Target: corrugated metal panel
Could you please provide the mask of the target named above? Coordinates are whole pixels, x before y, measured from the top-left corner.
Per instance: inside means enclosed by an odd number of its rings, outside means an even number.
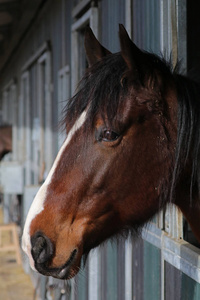
[[[133,283],[133,299],[137,300],[138,299],[143,299],[143,270],[144,266],[143,247],[143,241],[142,239],[138,239],[138,240],[133,242],[133,279],[132,277]]]
[[[118,300],[125,299],[125,242],[122,238],[122,240],[119,240],[117,250],[117,267],[118,265],[117,274],[117,288]]]
[[[133,32],[134,42],[141,48],[145,50],[160,54],[160,1],[152,0],[134,0],[133,3]]]
[[[99,299],[110,300],[110,299],[114,300],[118,300],[125,299],[125,245],[123,239],[118,241],[112,242],[108,241],[104,246],[100,248],[101,250],[101,268],[100,273],[101,271],[100,284],[101,288],[100,289],[100,295]]]
[[[181,272],[168,263],[166,261],[165,263],[165,299],[168,300],[179,300],[181,295]],[[192,298],[189,299],[192,300]]]
[[[84,268],[83,269],[83,265],[80,271],[76,277],[75,281],[76,287],[75,296],[75,300],[88,300],[88,262]]]
[[[115,245],[110,242],[108,242],[107,245],[107,284],[107,291],[106,300],[113,299],[113,300],[117,300],[117,263],[118,265],[117,258],[117,249]]]
[[[66,53],[64,65],[70,65],[71,53],[71,22],[72,24],[71,15],[71,11],[72,1],[65,0],[64,12],[65,14],[65,33],[64,31],[65,40],[63,41],[65,44]]]
[[[119,48],[118,27],[119,23],[125,24],[125,5],[124,0],[102,0],[102,42],[111,52],[115,52],[119,51],[120,47]]]
[[[161,250],[147,242],[144,242],[144,300],[147,299],[160,300],[161,298]]]
[[[100,299],[104,299],[106,300],[107,282],[107,276],[106,267],[107,263],[106,256],[106,244],[104,244],[104,245],[100,247],[100,293],[99,297]]]
[[[200,298],[200,284],[195,282],[194,280],[182,273],[182,277],[181,284],[182,282],[181,289],[181,295],[180,300],[199,300]]]
[[[196,282],[192,279],[168,263],[165,263],[165,300],[199,300],[200,298],[200,284]]]

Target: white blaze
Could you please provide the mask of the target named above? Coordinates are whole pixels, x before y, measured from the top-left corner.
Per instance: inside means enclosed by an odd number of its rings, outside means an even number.
[[[29,230],[30,232],[30,225],[32,221],[44,208],[44,202],[46,197],[48,186],[51,182],[52,177],[60,159],[67,146],[71,140],[76,131],[83,125],[86,119],[86,111],[84,111],[80,116],[71,129],[66,139],[58,153],[58,154],[48,175],[45,181],[41,187],[40,188],[33,201],[28,213],[25,224],[22,239],[22,247],[25,253],[28,255],[30,262],[31,267],[35,270],[34,266],[34,262],[31,253],[31,244]]]

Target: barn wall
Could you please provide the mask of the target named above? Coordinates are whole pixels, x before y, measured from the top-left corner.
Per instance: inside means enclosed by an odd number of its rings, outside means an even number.
[[[11,206],[13,197],[20,197],[21,207],[21,225],[22,225],[33,198],[45,177],[65,135],[59,131],[58,125],[62,109],[64,104],[73,92],[87,65],[83,47],[84,29],[88,24],[92,27],[96,35],[106,48],[114,52],[119,51],[118,28],[119,23],[125,24],[133,39],[138,46],[148,51],[153,51],[158,54],[163,53],[167,59],[171,54],[173,64],[179,58],[184,58],[182,65],[186,66],[186,35],[184,31],[186,20],[186,1],[178,1],[175,7],[174,1],[138,0],[103,0],[99,1],[79,0],[74,1],[66,0],[53,1],[49,0],[43,6],[4,69],[0,76],[0,93],[1,111],[0,118],[13,124],[14,140],[14,150],[12,156],[7,157],[3,167],[12,172],[13,165],[17,166],[17,171],[20,175],[23,183],[20,191],[8,189],[4,195],[6,207]],[[111,300],[181,299],[196,300],[199,296],[200,277],[199,250],[183,240],[183,221],[182,216],[175,207],[170,207],[165,211],[156,216],[142,234],[142,238],[136,241],[132,236],[127,240],[110,241],[90,253],[85,269],[65,286],[58,281],[41,277],[40,294],[45,293],[45,285],[51,286],[52,282],[56,285],[55,291],[59,293],[62,288],[69,290],[66,299],[77,300]],[[27,263],[24,263],[26,271],[31,272]],[[9,221],[9,215],[5,208],[6,221]],[[193,57],[192,53],[190,49],[190,57]]]
[[[21,89],[20,82],[23,70],[22,69],[23,67],[28,61],[46,41],[50,41],[50,51],[52,55],[51,62],[52,72],[51,76],[52,86],[52,95],[53,99],[52,104],[52,131],[57,133],[58,128],[57,101],[58,86],[57,73],[65,65],[70,63],[70,26],[69,26],[71,18],[70,9],[70,1],[48,1],[48,5],[44,7],[31,29],[25,37],[16,52],[10,60],[0,77],[1,83],[1,87],[5,87],[12,77],[17,83],[17,96],[18,102],[22,92]],[[56,142],[57,137],[55,133],[53,144],[57,143]],[[55,146],[54,155],[55,156],[57,149]]]

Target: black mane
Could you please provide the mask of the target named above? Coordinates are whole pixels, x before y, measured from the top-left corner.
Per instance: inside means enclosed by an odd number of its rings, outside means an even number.
[[[102,112],[106,113],[111,120],[113,118],[117,111],[118,106],[121,99],[120,95],[125,95],[127,91],[126,87],[121,85],[120,81],[124,72],[125,72],[126,66],[124,61],[119,53],[115,53],[117,54],[110,55],[106,57],[87,70],[84,76],[80,82],[78,88],[78,92],[70,100],[67,104],[66,109],[66,119],[68,122],[72,122],[89,106],[88,117],[92,123],[97,113]]]
[[[193,196],[193,188],[197,187],[200,192],[200,168],[199,164],[200,160],[200,115],[200,84],[188,78],[178,74],[178,67],[172,68],[172,64],[159,57],[156,55],[144,52],[146,57],[144,64],[139,66],[140,84],[144,77],[156,82],[158,72],[163,77],[167,84],[169,77],[175,82],[177,90],[178,104],[178,125],[175,166],[173,170],[171,187],[166,187],[170,193],[170,201],[174,200],[175,189],[181,174],[188,166],[188,159],[191,158],[192,166],[191,164],[190,194],[191,200]],[[65,117],[62,124],[72,124],[84,110],[89,106],[88,117],[87,115],[88,122],[92,123],[97,113],[108,116],[112,120],[116,114],[120,103],[129,91],[126,82],[122,81],[125,76],[127,67],[120,53],[116,53],[107,56],[87,70],[78,87],[78,91],[67,103],[65,110]]]
[[[194,189],[199,196],[200,188],[200,123],[200,84],[192,79],[179,75],[175,75],[175,79],[177,91],[178,99],[178,122],[176,152],[176,159],[173,177],[172,192],[176,185],[178,180],[183,172],[187,169],[191,175],[189,184],[190,186],[190,201],[194,200],[193,199]]]

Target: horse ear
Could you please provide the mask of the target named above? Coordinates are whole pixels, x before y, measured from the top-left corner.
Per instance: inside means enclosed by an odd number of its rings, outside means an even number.
[[[140,60],[143,53],[142,52],[132,41],[129,36],[126,30],[122,24],[119,24],[119,34],[121,49],[121,54],[129,69],[132,70],[137,71],[137,65]]]
[[[90,27],[88,27],[85,32],[85,38],[84,42],[86,54],[89,65],[90,66],[91,66],[95,63],[100,60],[105,56],[111,54],[111,52],[102,46],[96,38],[92,31]]]

